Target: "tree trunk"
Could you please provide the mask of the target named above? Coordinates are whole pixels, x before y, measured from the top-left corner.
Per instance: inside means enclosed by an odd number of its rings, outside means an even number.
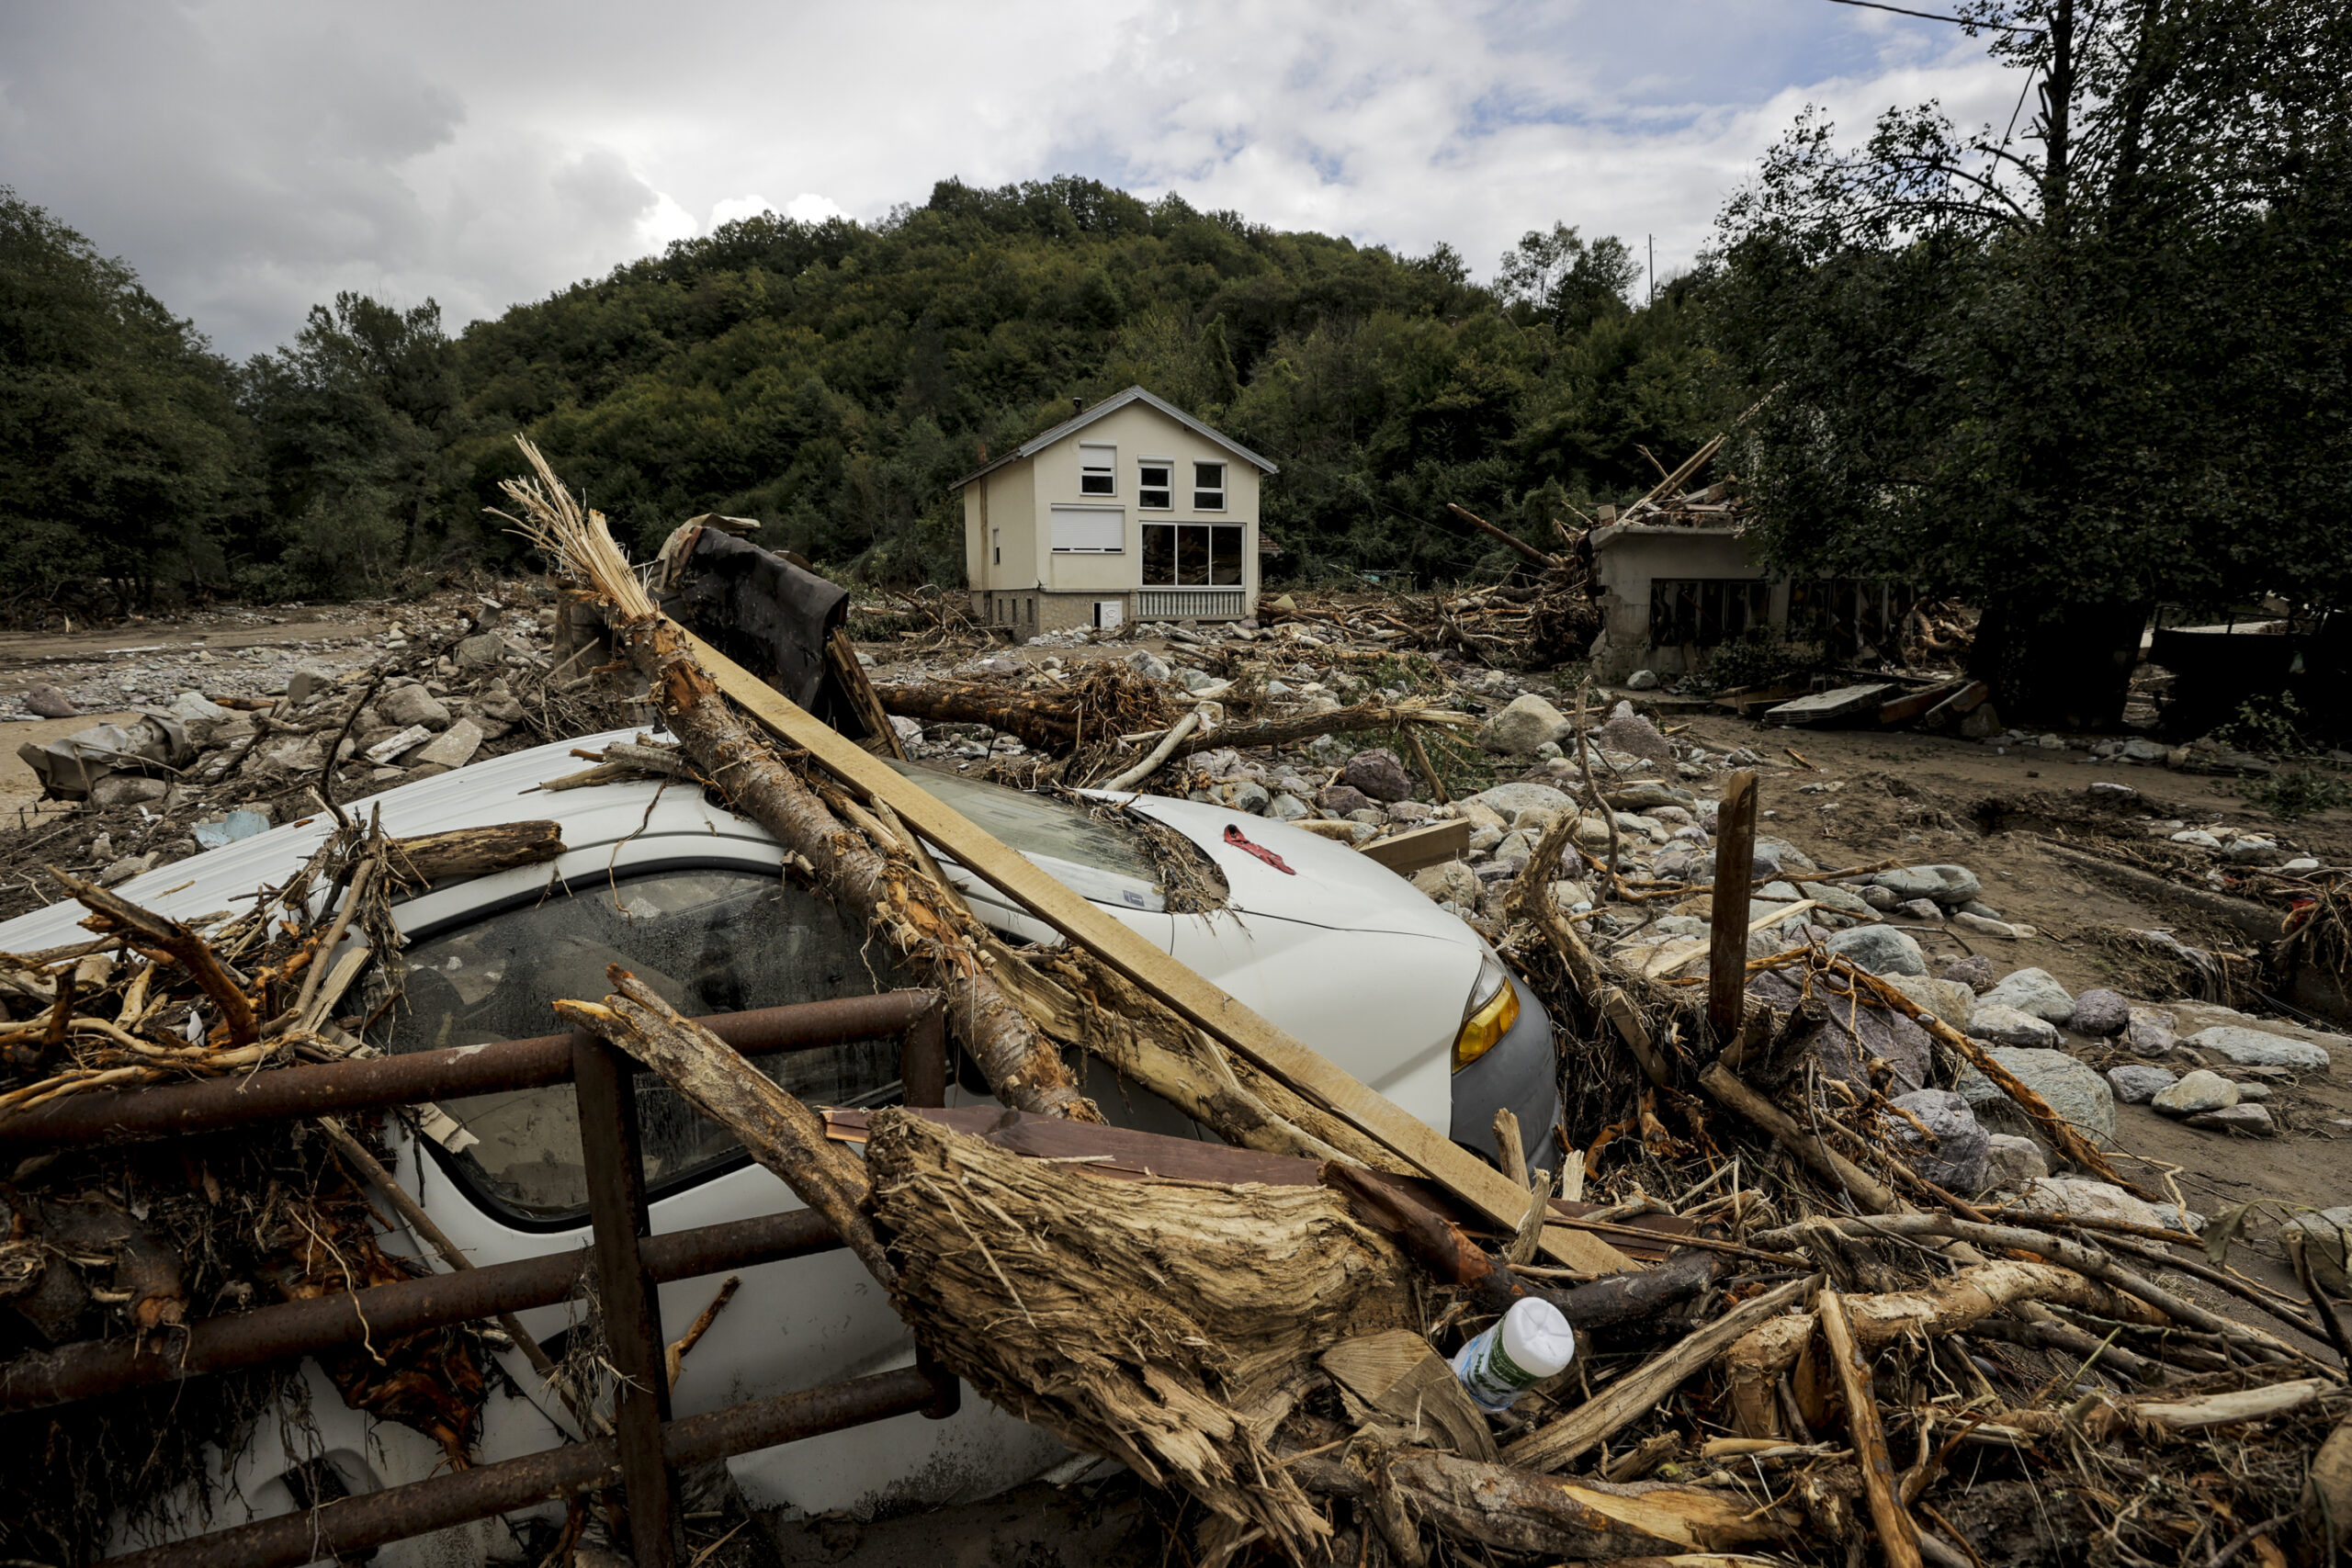
[[[1970,674],[1990,684],[2000,717],[2011,724],[2049,725],[2070,728],[2111,728],[2120,721],[2148,614],[2146,604],[2109,603],[2030,606],[2003,595],[1988,602],[1971,653]]]
[[[1020,1110],[1087,1121],[1101,1121],[1100,1112],[1083,1098],[1058,1053],[991,977],[976,947],[973,919],[950,891],[926,875],[906,846],[884,848],[848,826],[736,714],[697,664],[674,626],[658,619],[631,636],[638,653],[651,664],[654,683],[670,723],[696,763],[729,794],[734,806],[766,828],[806,863],[842,907],[864,916],[899,951],[932,969],[932,981],[948,998],[948,1022],[1002,1100]]]

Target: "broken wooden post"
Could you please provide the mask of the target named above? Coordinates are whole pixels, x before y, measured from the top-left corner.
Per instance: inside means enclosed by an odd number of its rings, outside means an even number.
[[[1736,1037],[1744,1010],[1750,878],[1748,873],[1753,862],[1757,806],[1756,773],[1745,771],[1730,774],[1717,815],[1714,887],[1712,897],[1708,1021],[1716,1043],[1724,1045]]]

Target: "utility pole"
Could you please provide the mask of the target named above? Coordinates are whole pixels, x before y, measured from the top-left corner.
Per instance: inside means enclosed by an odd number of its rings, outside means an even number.
[[[1648,265],[1647,269],[1648,283],[1647,304],[1655,305],[1655,238],[1654,233],[1647,236]]]

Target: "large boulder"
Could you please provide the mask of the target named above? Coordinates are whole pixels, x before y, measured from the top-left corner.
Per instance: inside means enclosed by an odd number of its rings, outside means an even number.
[[[1342,772],[1340,783],[1351,785],[1379,803],[1404,800],[1413,793],[1413,781],[1394,751],[1385,748],[1376,748],[1360,751],[1351,758]]]
[[[1886,1092],[1898,1095],[1927,1086],[1932,1057],[1930,1036],[1901,1012],[1881,1007],[1836,1004],[1824,1008],[1820,1018],[1801,1020],[1792,1025],[1774,1053],[1790,1072],[1802,1076],[1804,1063],[1809,1059],[1825,1077],[1838,1077],[1865,1095],[1872,1086],[1869,1066],[1875,1059],[1886,1062],[1894,1078]],[[1781,972],[1769,970],[1749,980],[1747,993],[1759,1004],[1783,1013],[1796,1009],[1802,995],[1797,984]],[[1773,928],[1751,934],[1749,956],[1764,956],[1779,946],[1805,941],[1804,932]],[[1701,974],[1702,966],[1694,964],[1684,975]]]
[[[1556,788],[1530,782],[1514,782],[1498,785],[1471,796],[1466,804],[1478,804],[1496,815],[1496,826],[1507,826],[1522,811],[1532,809],[1562,810],[1571,806],[1570,796]]]
[[[1316,804],[1325,810],[1344,817],[1354,811],[1371,808],[1374,802],[1362,791],[1349,784],[1334,784],[1318,792]],[[1487,824],[1473,821],[1473,828]]]
[[[1929,976],[1897,974],[1885,976],[1888,983],[1923,1009],[1954,1029],[1965,1032],[1974,1011],[1975,998],[1968,987]]]
[[[2177,1082],[2176,1076],[2167,1069],[2143,1063],[2132,1063],[2109,1068],[2105,1075],[2119,1102],[2126,1104],[2144,1104],[2152,1100],[2159,1092],[2170,1088]]]
[[[2025,968],[2012,972],[1993,987],[1980,994],[1981,1003],[2008,1007],[2063,1027],[2072,1021],[2075,1005],[2075,998],[2047,972],[2039,968]]]
[[[2018,1196],[2019,1206],[2037,1213],[2071,1215],[2164,1229],[2163,1217],[2154,1207],[2113,1184],[2075,1177],[2042,1177],[2026,1185]]]
[[[2179,1118],[2226,1109],[2239,1103],[2240,1093],[2236,1085],[2210,1070],[2197,1068],[2151,1096],[2151,1104],[2158,1111]]]
[[[2071,1027],[2075,1032],[2095,1038],[2110,1038],[2123,1033],[2130,1024],[2131,1011],[2128,1000],[2112,989],[2092,988],[2076,995]]]
[[[1648,719],[1634,713],[1629,703],[1620,702],[1602,727],[1600,743],[1604,750],[1623,753],[1665,766],[1674,761],[1671,745]]]
[[[1963,1031],[1968,1036],[2002,1045],[2055,1050],[2063,1039],[2056,1026],[2016,1009],[1979,998]]]
[[[1991,1046],[1990,1056],[2043,1100],[2056,1115],[2072,1123],[2096,1145],[2111,1145],[2116,1127],[2113,1094],[2107,1081],[2086,1065],[2055,1049]],[[2029,1134],[2035,1125],[2007,1094],[1971,1065],[1962,1064],[1955,1087],[1987,1126],[2000,1131]]]
[[[1878,874],[1873,879],[1875,885],[1888,888],[1901,901],[1926,898],[1946,907],[1958,906],[1978,897],[1982,886],[1976,874],[1964,867],[1951,864],[1929,864],[1894,869]]]
[[[1910,1167],[1926,1179],[1957,1193],[1973,1194],[1985,1187],[1989,1136],[1961,1096],[1944,1089],[1922,1089],[1894,1098],[1889,1103],[1899,1111],[1905,1111],[1926,1126],[1928,1135],[1923,1138],[1913,1123],[1897,1115],[1889,1121],[1896,1148]]]
[[[2011,1134],[1995,1133],[1988,1134],[1985,1188],[2018,1188],[2049,1174],[2048,1161],[2041,1145],[2030,1137]]]
[[[389,688],[379,694],[374,705],[385,722],[400,729],[418,726],[435,732],[447,729],[452,722],[452,716],[447,705],[420,684],[410,683]]]
[[[1468,908],[1476,908],[1480,890],[1478,881],[1469,866],[1457,860],[1419,870],[1411,877],[1412,885],[1435,902],[1456,904]]]
[[[2220,1055],[2239,1066],[2281,1067],[2309,1070],[2328,1068],[2332,1060],[2329,1052],[2320,1046],[2264,1031],[2224,1025],[2205,1029],[2188,1037],[2188,1045]]]
[[[1947,961],[1943,966],[1942,978],[1967,987],[1973,993],[1981,994],[1991,987],[1995,982],[1994,969],[1990,960],[1983,955],[1972,954]]]
[[[1606,805],[1617,810],[1637,812],[1652,810],[1658,807],[1678,806],[1687,809],[1695,807],[1695,795],[1687,788],[1643,779],[1603,788],[1600,794]]]
[[[1533,756],[1541,746],[1559,741],[1572,732],[1573,725],[1553,704],[1532,694],[1523,694],[1488,718],[1479,730],[1479,740],[1486,750],[1509,756]]]
[[[1826,945],[1830,952],[1846,956],[1861,968],[1879,975],[1926,976],[1926,962],[1917,942],[1907,933],[1881,925],[1856,926],[1832,935]]]

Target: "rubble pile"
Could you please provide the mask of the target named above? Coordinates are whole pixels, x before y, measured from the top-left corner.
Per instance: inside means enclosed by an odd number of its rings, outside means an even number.
[[[53,863],[107,886],[285,821],[515,750],[622,724],[640,710],[593,678],[587,657],[555,648],[557,616],[548,585],[513,583],[495,594],[413,608],[373,642],[338,649],[336,655],[266,661],[258,672],[158,698],[129,722],[97,724],[54,740],[17,748],[51,797],[85,805],[61,824],[12,844],[0,910],[11,914],[55,896],[39,881],[38,867]]]

